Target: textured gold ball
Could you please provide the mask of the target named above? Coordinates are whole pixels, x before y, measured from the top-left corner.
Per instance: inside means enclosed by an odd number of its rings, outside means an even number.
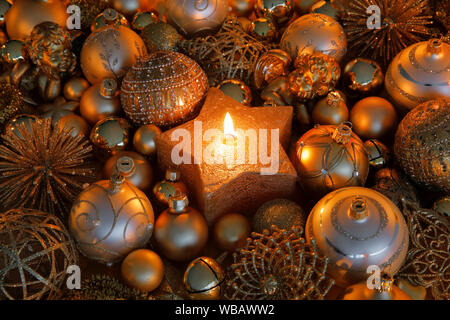
[[[77,136],[81,136],[88,137],[90,132],[90,129],[88,124],[83,118],[79,116],[74,114],[69,114],[71,115],[66,115],[61,117],[56,123],[56,125],[59,125],[61,129],[62,128],[66,128],[70,130],[73,130],[71,134],[75,137]]]
[[[357,58],[347,63],[343,71],[343,80],[345,84],[346,90],[356,95],[364,95],[373,94],[380,89],[383,84],[384,80],[384,75],[382,71],[381,66],[377,62],[367,59],[361,58]]]
[[[247,238],[251,231],[250,225],[246,217],[240,214],[234,213],[230,213],[222,216],[216,221],[213,229],[213,235],[216,243],[220,249],[228,251],[233,251],[244,246],[245,246]]]
[[[183,38],[177,31],[174,27],[167,23],[160,22],[158,23],[154,23],[147,26],[141,31],[141,36],[145,43],[149,52],[164,51],[177,51],[177,46],[178,42]]]
[[[274,40],[277,36],[277,29],[275,24],[270,18],[266,18],[262,17],[252,21],[250,24],[248,31],[249,34],[257,39],[262,41],[266,41],[270,42]]]
[[[239,17],[247,17],[251,15],[251,14],[254,10],[256,2],[256,0],[228,0],[228,4],[231,12],[235,15]]]
[[[256,12],[259,17],[267,17],[271,19],[278,24],[282,24],[288,21],[292,15],[294,11],[291,0],[257,0],[256,5]]]
[[[107,117],[95,124],[91,131],[90,135],[90,139],[93,144],[101,151],[105,153],[110,155],[114,154],[119,151],[125,150],[129,142],[130,138],[130,134],[131,126],[127,120],[121,118],[115,117]]]
[[[216,87],[224,93],[242,104],[247,106],[251,106],[252,102],[252,94],[251,90],[243,81],[233,79],[229,80],[225,80]]]
[[[332,91],[328,93],[327,97],[323,98],[316,103],[313,108],[312,113],[312,119],[315,124],[328,125],[338,125],[348,120],[349,114],[348,108],[346,104],[345,100],[341,94],[337,91]]]
[[[141,154],[145,156],[150,156],[156,154],[156,138],[163,132],[159,128],[152,124],[144,125],[138,128],[134,135],[133,140],[133,145],[135,150]]]
[[[76,77],[69,79],[64,86],[63,91],[64,96],[67,100],[76,101],[80,101],[81,98],[84,92],[88,89],[90,85],[88,81],[81,77]]]
[[[375,168],[381,168],[385,166],[391,159],[391,155],[390,151],[388,147],[378,140],[374,139],[370,139],[364,143],[365,149],[368,155],[370,165]]]
[[[294,227],[301,228],[303,231],[306,220],[305,214],[302,208],[295,202],[285,199],[274,199],[263,204],[257,211],[254,216],[252,225],[253,231],[262,234],[266,230],[271,230],[272,225],[274,225],[281,230],[290,230]]]
[[[225,278],[225,273],[223,269],[214,259],[207,257],[199,257],[189,264],[185,272],[183,279],[183,284],[191,300],[216,300],[221,298],[222,294],[222,284]]]
[[[162,261],[158,254],[153,251],[145,249],[139,249],[130,253],[123,261],[121,267],[121,273],[122,277],[128,285],[142,292],[150,292],[156,289],[161,283],[164,277],[164,266]]]

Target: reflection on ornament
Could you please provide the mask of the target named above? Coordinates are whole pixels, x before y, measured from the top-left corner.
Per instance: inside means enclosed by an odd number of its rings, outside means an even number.
[[[250,225],[246,217],[240,214],[234,213],[230,213],[222,216],[218,218],[214,225],[213,230],[213,234],[215,241],[219,248],[223,250],[232,252],[239,248],[244,247],[248,236],[251,231]]]
[[[213,259],[209,257],[199,257],[191,262],[186,269],[183,279],[183,283],[190,299],[195,300],[217,300],[221,298],[222,294],[222,285],[225,278],[225,274],[221,266]]]
[[[231,12],[232,13],[239,17],[247,17],[251,15],[251,14],[254,10],[256,2],[256,0],[228,0],[228,4]]]
[[[116,117],[107,117],[95,124],[91,131],[90,135],[90,139],[93,144],[99,149],[99,151],[107,154],[112,155],[119,151],[125,150],[128,144],[130,139],[130,135],[131,125],[124,119]]]
[[[89,136],[90,129],[88,123],[81,117],[75,114],[71,114],[63,116],[56,121],[55,126],[59,126],[61,128],[66,128],[66,130],[70,130],[71,132],[70,134],[75,137],[78,136],[84,137],[88,138]]]
[[[279,25],[285,23],[289,20],[291,16],[294,11],[291,0],[257,0],[255,7],[256,8],[256,12],[259,17],[266,17],[272,20]]]
[[[231,80],[226,80],[220,83],[217,87],[219,89],[224,93],[240,103],[246,106],[251,106],[252,102],[252,94],[251,90],[244,82],[240,80],[230,79]]]
[[[114,9],[123,14],[127,16],[133,16],[137,11],[142,10],[144,5],[145,5],[146,0],[112,0],[112,5]]]
[[[75,101],[80,101],[81,98],[83,94],[89,87],[90,86],[88,82],[84,78],[80,77],[76,77],[69,79],[65,84],[63,90],[64,97],[68,100]]]
[[[445,197],[441,198],[434,202],[433,206],[433,210],[434,210],[442,216],[448,218],[450,217],[450,196],[443,196]]]
[[[25,44],[21,41],[17,40],[9,40],[1,46],[0,51],[0,55],[2,59],[3,62],[10,64],[14,64],[20,61],[21,61],[25,60],[26,54],[25,47],[24,49]]]
[[[12,1],[10,0],[1,0],[0,3],[0,27],[3,27],[5,23],[5,16],[8,11],[11,7],[12,5]]]
[[[391,158],[391,154],[389,148],[387,147],[381,142],[375,139],[371,139],[364,142],[365,149],[368,155],[370,165],[375,168],[379,168],[384,167],[388,163],[389,163]]]
[[[141,154],[145,156],[153,156],[156,152],[156,138],[163,132],[159,128],[152,124],[148,124],[150,125],[145,125],[138,128],[135,133],[133,139],[133,145],[135,150]]]
[[[368,59],[360,58],[356,58],[347,63],[344,69],[343,74],[343,79],[345,84],[345,88],[354,95],[364,95],[373,94],[378,91],[382,85],[384,80],[384,76],[380,65],[376,62]]]
[[[152,11],[145,11],[143,12],[138,12],[133,16],[132,23],[132,28],[137,31],[141,31],[145,28],[151,24],[154,24],[159,23],[159,19],[157,15],[157,14]]]
[[[252,21],[248,29],[248,33],[252,36],[261,41],[265,41],[270,42],[274,40],[277,36],[277,29],[275,24],[270,18],[266,18],[262,17]]]
[[[165,180],[157,183],[153,188],[153,192],[157,200],[162,204],[168,206],[170,198],[177,195],[183,194],[189,197],[188,189],[184,183],[180,179],[181,175],[179,171],[172,169],[168,169],[165,174]]]
[[[254,75],[253,77],[255,86],[260,89],[264,86],[269,84],[276,79],[283,76],[287,76],[289,72],[289,68],[291,63],[291,59],[288,53],[282,50],[276,49],[267,52],[262,55],[258,60],[255,66],[254,71]]]

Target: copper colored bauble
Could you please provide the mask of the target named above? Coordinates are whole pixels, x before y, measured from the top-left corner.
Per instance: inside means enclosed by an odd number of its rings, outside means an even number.
[[[196,0],[175,0],[166,2],[167,16],[168,21],[173,25],[177,27],[181,34],[187,37],[195,37],[201,35],[211,34],[218,30],[225,19],[228,11],[228,5],[227,0],[204,0],[200,1]]]
[[[432,40],[418,43],[406,48],[393,59],[386,73],[385,86],[395,106],[399,108],[400,112],[404,114],[418,105],[426,101],[443,97],[450,98],[450,87],[449,83],[450,75],[450,70],[447,63],[450,59],[450,44],[437,39]]]
[[[259,40],[264,41],[270,42],[274,40],[277,36],[277,29],[275,24],[270,18],[266,18],[262,17],[252,21],[249,26],[248,31],[249,34]]]
[[[289,54],[282,50],[276,49],[267,52],[262,55],[257,62],[255,66],[254,71],[253,78],[255,86],[259,89],[269,84],[276,79],[280,77],[288,75],[291,62],[291,59]]]
[[[5,16],[8,11],[11,7],[12,5],[12,1],[10,0],[1,0],[0,3],[0,27],[3,27],[5,23]]]
[[[216,87],[224,93],[240,103],[246,106],[251,106],[252,102],[252,91],[243,81],[231,79],[232,80],[225,80]]]
[[[374,139],[370,139],[364,143],[365,149],[368,155],[370,165],[375,168],[380,168],[385,166],[390,161],[391,157],[391,153],[388,147],[378,140]]]
[[[408,249],[409,235],[408,228],[402,214],[392,201],[381,194],[371,189],[359,187],[348,187],[331,192],[321,199],[311,211],[306,224],[306,238],[309,242],[313,239],[316,241],[319,253],[329,259],[328,273],[340,286],[346,286],[363,281],[368,278],[367,267],[375,265],[388,274],[393,275],[399,270],[405,259]]]
[[[90,86],[88,81],[81,77],[76,77],[69,79],[65,84],[63,90],[64,97],[68,100],[73,101],[80,101],[81,98],[83,94],[89,87]]]
[[[256,2],[256,0],[228,0],[228,4],[231,12],[232,13],[239,17],[247,17],[251,15],[251,14],[254,10]]]
[[[393,279],[389,275],[385,275],[387,276],[381,278],[379,287],[374,288],[372,289],[368,288],[367,281],[364,281],[347,287],[343,295],[342,300],[412,300],[410,296],[405,292],[395,285],[393,283]]]
[[[110,265],[119,261],[134,249],[144,247],[152,235],[154,224],[154,215],[152,206],[146,195],[126,179],[127,174],[131,173],[133,166],[133,160],[128,157],[121,157],[117,163],[117,174],[112,176],[110,180],[104,180],[94,183],[85,189],[73,204],[69,219],[69,228],[78,245],[79,250],[88,258]]]
[[[344,81],[346,90],[356,96],[359,95],[365,95],[374,94],[383,85],[384,79],[384,75],[380,65],[376,62],[368,59],[360,58],[356,58],[346,64],[343,70],[343,81]]]
[[[256,8],[256,12],[259,17],[267,17],[274,21],[275,23],[280,24],[286,23],[290,18],[294,11],[291,0],[257,0],[255,8]]]
[[[107,154],[114,154],[118,151],[125,150],[129,142],[130,138],[130,134],[131,126],[127,120],[121,118],[115,117],[107,117],[100,121],[95,124],[91,131],[90,135],[90,139],[93,144],[101,151]]]
[[[161,22],[150,24],[144,28],[141,32],[141,36],[145,43],[149,52],[164,51],[177,51],[177,46],[182,37],[177,31],[174,27],[167,23]]]
[[[369,170],[369,161],[363,143],[357,135],[353,133],[349,126],[343,124],[338,126],[330,125],[317,125],[312,129],[305,133],[298,141],[296,146],[295,157],[296,168],[299,175],[299,181],[305,192],[310,196],[316,198],[320,198],[334,190],[350,186],[364,186]]]
[[[193,208],[188,206],[189,202],[185,195],[179,195],[169,198],[169,204],[170,207],[159,215],[155,223],[155,227],[154,234],[160,253],[171,260],[180,261],[187,261],[197,256],[204,247],[208,239],[208,225],[203,215]]]
[[[23,138],[20,132],[21,130],[22,124],[24,124],[26,129],[30,131],[33,125],[33,124],[38,123],[36,124],[41,124],[41,119],[37,116],[30,114],[21,114],[14,117],[14,118],[9,121],[5,128],[5,133],[8,135],[14,134],[21,139],[23,139]]]
[[[125,15],[126,16],[132,16],[137,12],[141,10],[143,10],[143,6],[145,5],[146,0],[112,0],[111,2],[114,9],[119,12]]]
[[[317,102],[314,106],[312,112],[312,117],[313,123],[317,124],[326,125],[338,125],[348,120],[349,114],[348,108],[346,104],[345,100],[341,94],[337,91],[330,91],[328,95]]]
[[[3,30],[0,30],[0,46],[3,46],[8,40],[8,38],[6,34]]]
[[[29,36],[34,26],[42,22],[46,22],[47,21],[56,23],[62,27],[66,27],[66,20],[68,16],[66,12],[66,8],[62,1],[54,0],[17,0],[8,11],[5,17],[6,25],[6,29],[10,39],[17,40],[25,40],[26,37]]]
[[[141,31],[146,27],[151,24],[155,24],[159,22],[160,21],[158,16],[155,12],[151,11],[138,11],[138,12],[134,14],[132,21],[132,28],[137,31]]]
[[[173,196],[181,194],[189,196],[188,189],[184,183],[180,179],[181,175],[179,171],[174,169],[168,169],[165,174],[165,180],[159,182],[155,185],[153,189],[153,193],[160,204],[169,205],[169,199]]]
[[[111,25],[122,26],[130,28],[129,22],[128,21],[124,15],[111,8],[108,8],[96,16],[94,20],[92,22],[90,28],[91,32],[95,32],[98,31],[106,26]]]
[[[1,57],[3,62],[10,64],[14,64],[25,59],[26,56],[25,45],[22,41],[18,40],[9,40],[1,46],[0,51],[0,55]]]
[[[190,299],[195,300],[217,300],[221,298],[222,294],[222,285],[225,278],[225,273],[220,264],[210,257],[199,257],[192,261],[188,266],[184,274],[183,281],[184,286]]]
[[[336,20],[338,20],[343,9],[341,4],[339,1],[341,0],[317,0],[315,4],[312,5],[310,9],[311,13],[325,14],[326,15]]]
[[[397,127],[398,121],[396,110],[388,100],[374,96],[365,98],[357,102],[353,107],[350,113],[350,120],[353,124],[353,129],[362,139],[382,139],[393,135]]]
[[[135,150],[141,154],[145,156],[153,156],[156,152],[156,138],[163,132],[159,128],[152,124],[147,124],[149,125],[144,125],[138,128],[135,133],[133,139],[133,145]]]
[[[108,159],[105,164],[103,168],[103,177],[107,179],[118,172],[116,166],[118,160],[122,157],[130,157],[133,161],[133,166],[130,172],[125,179],[126,181],[131,183],[144,192],[148,190],[152,185],[153,175],[153,170],[150,164],[144,157],[137,153],[132,151],[121,151],[116,154]]]
[[[236,213],[230,213],[222,216],[218,218],[214,225],[213,230],[213,235],[216,243],[219,248],[226,251],[233,251],[244,246],[246,244],[246,240],[251,231],[250,225],[246,217],[240,214]]]
[[[74,115],[79,106],[79,102],[75,101],[65,101],[67,100],[59,95],[53,102],[44,104],[38,107],[38,110],[42,118],[50,118],[52,121],[52,125],[55,126],[58,121],[63,117],[69,115]]]
[[[252,225],[252,229],[254,232],[261,233],[266,229],[271,231],[271,226],[274,225],[279,229],[290,230],[294,227],[298,228],[298,229],[303,231],[306,220],[305,214],[302,208],[295,202],[285,199],[274,199],[263,204],[254,215]]]
[[[347,52],[347,41],[345,33],[341,25],[335,20],[323,14],[306,14],[296,20],[287,28],[282,37],[280,44],[282,49],[288,52],[294,61],[298,55],[305,54],[311,54],[315,52],[320,52],[330,56],[340,61]]]
[[[448,142],[450,133],[448,129],[450,121],[450,99],[439,99],[426,102],[418,106],[408,113],[399,125],[395,136],[394,153],[398,162],[407,175],[418,184],[431,189],[435,189],[450,192],[450,151],[448,146]]]
[[[313,4],[314,4],[320,0],[292,0],[294,8],[298,13],[303,14],[309,12]]]
[[[162,261],[158,254],[153,251],[146,249],[139,249],[130,253],[123,261],[121,265],[121,275],[125,282],[130,286],[142,292],[150,292],[156,289],[161,283],[164,277],[164,266]]]
[[[207,75],[195,61],[180,53],[166,51],[168,52],[158,52],[150,54],[144,59],[135,64],[127,73],[122,83],[121,90],[121,96],[122,106],[128,118],[137,125],[152,124],[161,127],[173,126],[191,119],[198,113],[201,103],[208,89]]]
[[[433,206],[433,210],[434,210],[442,216],[445,217],[449,218],[450,216],[450,196],[443,196],[445,197],[441,198],[434,202]]]
[[[111,78],[107,78],[87,89],[83,94],[80,101],[80,114],[92,125],[107,117],[117,115],[122,111],[116,79]]]
[[[66,115],[61,117],[55,124],[55,126],[60,126],[61,128],[65,128],[68,130],[72,130],[71,135],[75,137],[80,136],[88,138],[89,137],[90,129],[88,123],[81,117],[75,114],[70,114],[72,115]]]
[[[123,26],[110,25],[96,32],[92,33],[86,40],[81,51],[80,61],[81,67],[85,77],[92,85],[100,82],[106,78],[120,78],[124,76],[128,68],[135,64],[138,59],[146,55],[147,50],[144,42],[135,32],[128,28]]]

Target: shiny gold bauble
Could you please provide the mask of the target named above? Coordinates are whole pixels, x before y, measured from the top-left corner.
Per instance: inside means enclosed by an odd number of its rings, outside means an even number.
[[[116,80],[112,78],[108,78],[99,83],[95,84],[84,92],[80,101],[80,114],[92,125],[105,118],[110,116],[114,116],[119,114],[121,110],[121,106],[117,84]]]
[[[29,36],[34,26],[40,23],[48,21],[56,23],[62,27],[66,27],[66,20],[68,16],[66,12],[66,8],[63,2],[58,0],[16,0],[5,16],[6,28],[9,38],[15,40],[25,40],[26,37]]]
[[[320,0],[318,1],[316,0],[316,4],[315,2],[311,7],[309,12],[314,13],[324,14],[336,20],[340,19],[340,14],[344,12],[344,7],[340,0]]]
[[[254,10],[256,2],[256,0],[228,0],[228,3],[231,13],[239,17],[247,17],[251,15],[251,14]]]
[[[180,53],[168,51],[160,52],[150,54],[144,59],[135,64],[127,73],[122,83],[121,90],[121,98],[122,106],[128,118],[136,125],[151,124],[161,127],[173,126],[191,119],[198,113],[200,105],[209,87],[206,74],[195,61]]]
[[[341,25],[335,20],[323,14],[306,14],[296,20],[287,28],[282,37],[280,44],[282,49],[288,52],[294,61],[298,55],[307,53],[320,52],[328,55],[340,61],[346,53],[347,49],[347,39],[344,31]]]
[[[3,27],[5,23],[5,16],[8,11],[11,7],[12,5],[12,1],[10,0],[1,0],[0,3],[0,27]]]
[[[274,40],[277,36],[277,28],[274,22],[269,18],[262,17],[252,21],[249,26],[248,33],[255,38],[262,41],[266,41],[270,42]]]
[[[251,106],[252,102],[252,94],[251,90],[244,82],[240,80],[230,79],[231,80],[226,80],[219,84],[217,88],[227,95],[231,97],[235,100],[246,106]]]
[[[326,125],[338,125],[348,120],[349,114],[348,108],[342,95],[337,91],[330,91],[328,95],[317,102],[314,106],[312,112],[312,117],[313,123],[317,124]]]
[[[128,21],[124,15],[111,8],[108,8],[96,16],[94,20],[92,22],[90,28],[91,32],[95,32],[109,25],[123,26],[129,28],[130,26]]]
[[[213,235],[216,243],[219,248],[226,251],[234,251],[237,249],[245,246],[247,238],[251,231],[250,225],[246,217],[240,214],[236,213],[229,213],[231,214],[226,214],[218,218],[214,225],[213,230]]]
[[[86,40],[81,51],[81,55],[80,60],[81,68],[86,78],[92,85],[100,82],[106,78],[120,78],[125,75],[128,68],[135,64],[138,59],[146,55],[147,51],[146,47],[143,41],[135,32],[128,28],[123,26],[117,26],[111,25],[91,34]]]
[[[155,185],[153,189],[153,193],[160,204],[168,205],[170,197],[180,194],[189,195],[187,187],[184,182],[180,181],[180,172],[172,169],[168,169],[165,174],[165,180],[159,182]]]
[[[143,10],[143,6],[145,5],[146,0],[112,0],[111,3],[114,9],[119,12],[129,17],[132,16],[140,10]]]
[[[262,234],[266,230],[271,230],[272,225],[275,225],[278,229],[289,230],[293,227],[297,227],[303,230],[306,220],[305,214],[302,208],[295,202],[285,199],[275,199],[265,203],[258,209],[253,218],[252,227],[252,231]]]
[[[134,185],[141,190],[145,192],[149,190],[152,186],[153,174],[153,170],[150,164],[144,157],[139,154],[135,152],[129,151],[121,151],[116,154],[108,159],[105,164],[103,168],[103,177],[106,178],[110,177],[117,172],[116,168],[116,164],[119,159],[124,156],[128,157],[132,159],[134,163],[131,172],[127,175],[126,180]]]
[[[428,188],[450,192],[450,151],[448,144],[450,137],[449,124],[450,126],[450,99],[439,99],[426,102],[418,106],[408,113],[399,125],[395,136],[394,153],[397,160],[402,168],[408,176],[418,184]]]
[[[189,203],[185,195],[178,195],[170,198],[169,203],[170,208],[161,213],[156,220],[154,234],[160,253],[171,260],[180,261],[187,261],[197,256],[204,247],[208,239],[208,225],[203,215],[193,208],[187,206]]]
[[[105,153],[110,155],[114,154],[118,151],[125,150],[129,142],[130,138],[130,134],[131,126],[128,121],[122,118],[114,117],[107,117],[95,124],[91,131],[90,135],[90,139],[93,144],[98,148]]]
[[[311,8],[313,5],[314,4],[320,0],[292,0],[294,8],[298,13],[303,14],[309,12]]]
[[[5,127],[5,134],[9,135],[13,133],[17,135],[20,138],[22,138],[19,132],[19,127],[23,125],[22,124],[26,125],[28,130],[32,130],[30,128],[30,124],[33,122],[38,122],[42,121],[40,118],[34,115],[28,114],[20,114],[9,121],[7,125]]]
[[[271,83],[275,80],[283,76],[288,75],[290,65],[292,61],[289,54],[282,50],[276,49],[267,52],[262,55],[257,62],[254,69],[254,83],[258,90]]]
[[[344,124],[339,126],[329,125],[317,125],[312,129],[305,133],[298,141],[296,147],[294,163],[299,174],[299,182],[305,192],[310,196],[315,198],[319,198],[334,190],[349,186],[363,186],[367,178],[369,170],[369,164],[367,155],[364,148],[364,144],[356,134],[354,134],[349,126]]]
[[[368,288],[367,281],[364,281],[347,287],[343,295],[342,300],[412,300],[410,296],[396,285],[392,284],[386,285],[389,287],[383,288],[374,288],[372,289]],[[385,284],[381,284],[381,286],[386,286]]]
[[[67,115],[63,116],[57,120],[56,125],[59,125],[62,130],[62,128],[66,128],[69,130],[73,130],[71,134],[75,137],[78,136],[83,136],[87,138],[89,136],[90,130],[88,123],[81,117],[75,114],[70,114],[72,115]]]
[[[76,77],[69,79],[65,84],[63,90],[64,97],[68,100],[75,101],[80,101],[81,98],[84,92],[88,89],[90,85],[88,81],[81,77]]]
[[[450,44],[436,39],[433,39],[427,42],[421,42],[413,45],[405,49],[394,58],[389,66],[386,74],[385,85],[387,91],[391,97],[394,104],[404,114],[418,105],[426,101],[444,97],[450,98],[450,87],[449,83],[450,75],[450,69],[447,64],[450,59]]]
[[[366,95],[375,93],[383,85],[384,79],[384,75],[382,71],[381,66],[377,62],[367,59],[361,58],[357,58],[347,63],[343,71],[343,80],[345,84],[345,88],[352,93],[356,95]]]
[[[225,273],[222,267],[213,259],[209,257],[199,257],[192,261],[188,266],[184,274],[183,281],[184,286],[191,300],[216,300],[221,298],[222,294],[222,284],[225,278]]]
[[[135,133],[133,139],[133,145],[135,150],[141,154],[145,156],[151,156],[156,154],[156,138],[163,132],[159,128],[152,124],[144,125],[138,128]]]
[[[1,46],[0,51],[0,55],[4,63],[14,64],[20,61],[25,60],[26,55],[25,46],[23,42],[18,40],[9,40]]]
[[[146,11],[144,12],[137,12],[133,17],[132,24],[132,28],[137,31],[141,31],[146,27],[151,24],[154,24],[159,22],[159,18],[158,18],[157,14],[152,11]]]
[[[127,157],[121,157],[117,163],[119,174],[114,176],[109,180],[98,181],[85,189],[74,203],[69,218],[69,228],[77,243],[79,249],[86,257],[109,265],[119,261],[129,253],[135,249],[144,247],[152,235],[154,223],[154,215],[152,206],[146,195],[132,184],[125,180],[126,175],[131,171],[133,160]]]
[[[450,216],[450,196],[447,195],[442,198],[441,198],[434,202],[433,207],[433,209],[441,215],[441,216],[449,218]]]
[[[374,139],[366,140],[364,144],[369,159],[369,163],[372,167],[377,168],[381,168],[385,166],[389,162],[391,158],[391,153],[388,147],[378,140]]]
[[[256,8],[256,12],[259,17],[267,17],[271,19],[278,24],[283,24],[289,20],[294,11],[291,0],[257,0],[255,8]]]
[[[154,23],[147,26],[141,31],[141,36],[145,43],[149,52],[164,51],[177,51],[177,46],[178,42],[183,38],[177,31],[174,27],[167,23],[160,22],[158,23]]]
[[[158,254],[153,251],[146,249],[139,249],[130,253],[123,261],[121,265],[121,275],[125,282],[130,286],[142,292],[150,292],[156,289],[161,283],[164,277],[164,266],[162,261]]]
[[[320,254],[328,258],[328,266],[327,273],[341,286],[347,286],[366,280],[370,275],[366,269],[372,265],[376,265],[383,271],[391,275],[395,274],[402,265],[408,251],[409,237],[408,228],[402,214],[392,201],[383,195],[371,189],[359,187],[348,187],[331,192],[324,197],[314,206],[307,220],[305,232],[307,241],[311,242],[314,238]]]
[[[198,37],[196,36],[211,34],[218,30],[225,19],[228,11],[228,0],[172,0],[166,2],[167,16],[168,21],[177,28],[182,35],[188,37]]]
[[[350,113],[350,120],[353,124],[353,129],[362,139],[382,139],[393,135],[396,129],[398,122],[398,117],[395,109],[388,100],[376,96],[365,98],[357,102],[353,107]]]

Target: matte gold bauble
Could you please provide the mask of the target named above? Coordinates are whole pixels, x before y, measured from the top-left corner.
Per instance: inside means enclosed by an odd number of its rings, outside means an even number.
[[[138,128],[135,133],[133,139],[133,145],[135,150],[141,154],[145,156],[151,156],[156,154],[156,138],[163,132],[159,128],[152,124],[148,124],[150,125],[145,125]]]
[[[216,243],[219,248],[226,251],[233,251],[237,249],[245,246],[247,238],[251,231],[250,225],[246,217],[240,214],[236,213],[232,213],[221,216],[215,223],[213,229],[213,235]]]
[[[122,106],[128,118],[136,125],[153,124],[159,127],[167,127],[182,123],[195,117],[199,110],[202,101],[209,87],[206,74],[195,61],[180,53],[168,51],[152,53],[134,65],[127,73],[122,83],[121,90],[121,98]]]
[[[271,19],[278,24],[282,24],[287,22],[290,18],[294,11],[291,0],[257,0],[255,8],[256,8],[256,12],[259,17],[267,17]]]
[[[71,133],[74,137],[78,136],[82,136],[87,137],[89,136],[90,129],[88,123],[81,117],[75,114],[70,114],[72,115],[66,115],[62,117],[57,121],[55,125],[57,126],[59,125],[61,129],[66,127],[68,129],[74,129]]]
[[[165,174],[165,180],[161,181],[156,184],[153,189],[153,193],[158,201],[158,202],[167,206],[169,203],[169,199],[173,196],[181,194],[188,196],[189,194],[187,187],[180,179],[181,176],[179,171],[172,169],[168,169]]]
[[[275,49],[267,52],[262,55],[257,62],[254,69],[253,77],[255,86],[259,89],[271,83],[275,80],[283,76],[288,75],[290,65],[292,61],[289,54],[282,50]]]
[[[228,3],[231,13],[239,17],[247,17],[251,15],[251,14],[254,10],[256,2],[256,0],[228,0]]]
[[[132,28],[137,31],[142,31],[146,27],[151,24],[154,24],[159,22],[159,18],[158,18],[157,14],[152,11],[146,11],[144,12],[137,12],[133,17],[132,24]]]
[[[156,289],[161,283],[164,277],[164,266],[162,261],[158,254],[153,251],[146,249],[139,249],[130,253],[123,261],[121,265],[121,275],[125,282],[130,286],[142,292],[150,292]]]
[[[110,116],[114,116],[119,114],[121,110],[121,105],[116,80],[112,78],[108,78],[99,83],[95,84],[84,92],[80,101],[80,114],[92,125],[105,118]]]
[[[146,0],[112,0],[111,2],[114,9],[119,12],[129,17],[133,16],[134,14],[140,10],[143,10],[143,6],[145,5]]]
[[[131,126],[127,120],[121,118],[115,117],[107,117],[95,124],[91,131],[90,135],[90,139],[93,144],[102,152],[109,155],[112,155],[119,151],[125,150],[129,142],[130,138],[130,134]]]
[[[191,300],[217,300],[221,298],[222,294],[222,285],[225,278],[225,273],[222,267],[213,259],[209,257],[199,257],[192,261],[188,266],[184,274],[183,281],[184,286]]]
[[[160,253],[166,257],[175,261],[187,261],[197,256],[204,247],[208,239],[208,225],[203,215],[196,210],[188,206],[189,202],[185,195],[178,195],[170,198],[169,203],[170,208],[161,213],[156,220],[154,234]]]
[[[305,53],[310,54],[314,52],[320,52],[330,56],[340,61],[346,53],[347,49],[347,41],[345,33],[341,25],[335,20],[323,14],[306,14],[296,20],[287,28],[282,37],[280,44],[282,49],[288,52],[294,61],[297,56]]]
[[[385,85],[387,91],[391,97],[394,104],[403,115],[418,105],[426,101],[443,97],[450,98],[450,87],[449,83],[450,75],[450,69],[447,64],[450,59],[450,44],[437,39],[432,40],[415,44],[405,49],[394,58],[389,66],[386,74]]]
[[[167,23],[160,22],[158,23],[154,23],[147,26],[141,31],[141,36],[145,43],[149,52],[164,51],[177,51],[177,46],[178,42],[183,38],[177,31],[174,27]]]
[[[412,300],[409,295],[394,284],[392,278],[386,279],[381,279],[381,285],[377,288],[369,289],[366,281],[361,282],[348,287],[345,291],[343,295],[342,300]]]
[[[154,223],[154,215],[152,206],[146,195],[132,184],[125,180],[133,165],[133,160],[127,157],[123,157],[118,160],[117,167],[119,174],[115,175],[109,180],[99,181],[91,185],[83,191],[73,205],[69,219],[69,228],[78,245],[79,250],[88,258],[110,265],[119,261],[129,253],[135,249],[144,247],[152,235]]]
[[[146,47],[142,39],[133,31],[127,27],[111,25],[91,34],[86,40],[81,51],[81,55],[80,60],[81,68],[86,78],[92,85],[100,82],[106,78],[120,78],[125,75],[128,68],[135,64],[138,59],[146,55],[147,51]]]
[[[178,29],[181,34],[187,37],[196,37],[211,34],[218,30],[225,19],[228,11],[228,0],[172,0],[166,2],[167,16],[168,21]]]
[[[68,100],[75,101],[80,101],[81,98],[84,92],[88,89],[90,85],[88,81],[81,77],[76,77],[69,79],[65,84],[63,90],[64,97]]]
[[[399,125],[395,136],[394,153],[397,160],[405,173],[418,184],[428,188],[450,192],[450,150],[448,146],[448,142],[450,138],[449,123],[450,125],[450,99],[439,99],[426,102],[418,106],[408,113]]]
[[[369,170],[369,164],[367,155],[364,148],[364,144],[356,134],[354,134],[349,126],[343,124],[338,126],[330,125],[317,125],[312,129],[305,133],[298,141],[296,146],[295,157],[296,168],[299,175],[299,182],[305,192],[309,195],[315,198],[319,198],[334,190],[349,186],[363,186],[367,178]]]
[[[3,62],[10,64],[14,64],[20,61],[25,60],[26,54],[26,52],[24,46],[25,46],[23,42],[19,40],[9,40],[1,46],[0,51],[0,55],[2,59]]]
[[[239,80],[232,79],[230,80],[226,80],[219,84],[217,88],[227,95],[231,97],[235,100],[246,106],[251,106],[252,102],[252,94],[251,90],[243,81]]]
[[[290,230],[295,227],[303,231],[306,220],[305,214],[302,208],[295,202],[285,199],[275,199],[265,203],[258,209],[253,218],[252,227],[252,231],[262,234],[266,230],[271,230],[272,225],[274,225],[279,229]]]
[[[90,28],[91,32],[95,32],[109,25],[112,26],[110,25],[122,26],[130,28],[129,22],[123,14],[111,8],[108,8],[96,16],[94,20],[92,22]]]
[[[12,1],[10,0],[1,0],[0,3],[0,27],[3,27],[5,23],[5,16],[8,11],[11,7],[12,5]]]
[[[252,21],[249,26],[248,33],[252,36],[261,41],[263,41],[272,42],[277,36],[277,29],[275,23],[269,18],[262,17]]]
[[[305,232],[307,241],[311,242],[314,238],[319,254],[328,258],[328,266],[327,273],[341,286],[347,286],[366,280],[370,275],[366,270],[370,265],[375,265],[388,274],[393,275],[399,270],[405,259],[408,250],[409,236],[408,228],[402,214],[392,201],[383,195],[371,189],[359,187],[348,187],[331,192],[324,197],[314,206],[307,220]]]
[[[314,4],[320,0],[292,0],[294,8],[298,13],[303,14],[309,12],[311,8],[313,5]]]
[[[363,95],[374,94],[383,85],[384,77],[381,67],[377,62],[367,59],[361,58],[357,58],[347,63],[343,71],[343,80],[345,84],[345,88],[351,93],[355,95]]]
[[[369,159],[369,163],[372,167],[377,168],[381,168],[385,166],[391,159],[391,155],[390,151],[388,147],[378,140],[374,139],[366,140],[364,144]]]
[[[48,21],[56,23],[62,27],[66,27],[66,21],[68,16],[63,2],[58,0],[16,0],[5,16],[6,28],[9,38],[15,40],[25,40],[26,37],[29,36],[32,30],[37,24]]]
[[[117,173],[116,162],[122,157],[130,157],[133,161],[133,166],[130,173],[127,175],[126,180],[134,185],[141,190],[145,192],[149,190],[152,185],[153,175],[153,170],[150,164],[144,157],[139,154],[135,152],[129,151],[121,151],[116,154],[108,159],[105,164],[103,168],[103,177],[108,178]]]
[[[449,218],[450,216],[450,196],[446,196],[442,198],[441,198],[434,202],[433,206],[433,210],[434,210],[440,214],[441,216]]]
[[[312,113],[312,119],[315,124],[328,125],[338,125],[348,120],[349,112],[345,100],[342,96],[338,91],[332,91],[328,93],[327,97],[323,98],[316,103],[313,108]]]
[[[350,120],[353,124],[353,129],[362,139],[382,139],[393,135],[397,127],[398,121],[398,117],[395,109],[388,100],[376,96],[365,98],[357,102],[353,107],[350,113]]]

